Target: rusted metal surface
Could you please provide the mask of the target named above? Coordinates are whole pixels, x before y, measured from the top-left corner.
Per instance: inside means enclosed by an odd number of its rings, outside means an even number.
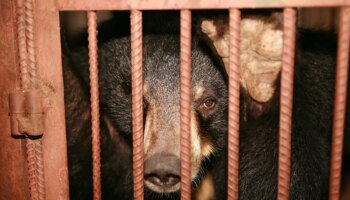
[[[31,89],[35,87],[36,75],[36,59],[35,55],[34,32],[33,4],[32,0],[17,0],[17,26],[18,36],[17,34],[18,43],[19,59],[21,79],[21,88],[25,90],[27,89]]]
[[[143,89],[142,66],[142,12],[138,10],[132,10],[130,18],[131,26],[131,51],[132,73],[132,113],[133,135],[133,172],[134,194],[134,200],[144,200],[144,152],[143,129]]]
[[[229,71],[229,94],[228,133],[228,189],[228,200],[238,200],[238,188],[239,166],[239,124],[240,92],[240,30],[240,10],[236,9],[230,9],[229,14],[229,22],[230,44]]]
[[[1,85],[0,94],[0,159],[0,199],[29,199],[30,197],[29,193],[28,180],[26,165],[24,146],[23,140],[18,140],[11,137],[10,121],[8,115],[9,109],[8,98],[8,94],[14,90],[20,85],[18,61],[16,33],[17,32],[16,15],[16,1],[8,0],[2,0],[0,3],[0,69],[0,87]]]
[[[180,17],[180,35],[181,33],[180,42],[180,90],[181,106],[180,110],[181,116],[181,140],[180,138],[181,146],[181,154],[180,152],[181,160],[181,200],[191,200],[191,135],[190,131],[191,125],[191,10],[181,10]]]
[[[293,87],[295,42],[296,24],[296,10],[292,8],[285,8],[283,14],[283,51],[281,76],[280,111],[279,143],[278,166],[278,200],[288,200],[289,196],[290,178],[291,147],[292,110],[293,96]]]
[[[43,135],[44,128],[43,117],[43,109],[41,103],[41,96],[38,90],[28,90],[25,92],[20,91],[12,93],[11,92],[9,104],[10,109],[11,133],[14,136],[33,136],[38,137]],[[34,140],[27,138],[26,143],[27,159],[29,184],[30,192],[31,199],[37,199],[44,200],[45,198],[44,172],[42,146],[42,141],[40,137]]]
[[[41,94],[39,90],[27,90],[26,92],[22,91],[18,91],[14,92],[9,95],[9,101],[11,128],[11,134],[14,136],[42,136],[44,131],[44,126],[43,115],[44,111],[42,105],[42,98]]]
[[[26,33],[25,9],[23,0],[17,0],[17,5],[16,9],[17,13],[17,38],[18,46],[20,46],[23,48],[18,49],[18,57],[20,69],[21,79],[21,87],[26,86],[24,85],[29,85],[29,81],[26,75],[28,72],[27,73],[27,68],[23,66],[27,66],[27,62]]]
[[[170,9],[213,9],[242,8],[266,8],[289,7],[331,7],[345,5],[350,5],[350,1],[346,0],[307,0],[309,1],[301,0],[249,0],[241,1],[203,0],[190,1],[186,0],[166,0],[162,1],[156,0],[146,0],[148,1],[140,0],[137,1],[133,0],[125,0],[123,1],[107,0],[102,1],[98,0],[90,0],[86,1],[74,0],[61,0],[57,2],[59,10],[93,10],[91,9],[100,10],[130,10],[134,9],[143,10],[154,10],[161,9],[165,10]]]
[[[26,95],[21,97],[20,95],[21,91],[10,94],[10,106],[11,112],[18,112],[11,115],[11,122],[12,131],[14,131],[18,134],[27,134],[29,135],[34,134],[42,136],[44,130],[43,127],[42,118],[38,123],[33,119],[26,118],[26,113],[22,116],[15,115],[28,111],[36,111],[43,112],[32,108],[36,103],[31,102],[34,93],[27,92],[27,90],[35,89],[37,80],[36,71],[37,73],[36,64],[36,54],[35,52],[33,6],[33,0],[22,0],[24,1],[17,0],[17,7],[19,7],[17,16],[18,18],[17,29],[20,33],[18,36],[18,44],[20,70],[21,82],[20,88],[25,91]],[[34,200],[38,199],[43,200],[45,199],[45,190],[44,169],[41,138],[34,140],[30,138],[26,138],[27,163],[30,193],[30,198]]]
[[[27,71],[29,73],[25,73],[20,77],[25,78],[23,77],[28,76],[29,81],[27,84],[23,85],[22,86],[23,89],[32,89],[36,87],[37,74],[36,59],[35,43],[34,32],[34,18],[33,14],[34,10],[34,0],[24,0],[24,4],[25,10],[24,12],[25,16],[25,29],[26,45],[22,47],[27,49],[27,54],[27,61],[26,65]],[[19,24],[20,27],[24,24]]]
[[[46,192],[45,194],[45,190],[44,169],[43,155],[42,146],[42,139],[26,139],[26,146],[27,156],[29,183],[30,191],[30,195],[32,200],[45,200]]]
[[[35,36],[37,78],[36,85],[41,91],[43,95],[43,103],[45,111],[45,132],[42,140],[43,148],[43,155],[45,175],[46,200],[58,200],[69,199],[68,171],[67,164],[67,152],[65,126],[64,102],[63,93],[63,85],[60,41],[59,14],[55,4],[55,0],[36,0],[34,8]]]
[[[329,195],[329,199],[334,200],[338,200],[340,196],[341,166],[342,168],[343,143],[344,133],[344,129],[346,106],[347,87],[348,71],[349,58],[350,26],[350,7],[344,7],[340,9],[339,22],[338,42],[336,74],[335,93],[334,107],[333,126],[332,148],[331,155],[330,182]]]
[[[97,19],[95,11],[87,11],[88,38],[89,60],[90,95],[91,109],[91,117],[92,139],[92,148],[93,182],[93,199],[97,200],[101,199],[101,164],[100,151],[101,153],[100,146],[100,124],[99,101],[99,94],[98,75],[97,40]]]

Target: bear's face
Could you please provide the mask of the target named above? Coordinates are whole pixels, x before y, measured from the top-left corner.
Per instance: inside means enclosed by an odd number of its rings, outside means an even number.
[[[165,193],[174,192],[180,190],[180,65],[179,56],[180,52],[179,41],[179,36],[174,35],[158,36],[146,35],[143,39],[143,65],[144,127],[144,150],[145,172],[145,186],[154,192]],[[225,75],[218,63],[211,57],[207,46],[197,38],[193,38],[192,51],[191,122],[191,174],[192,180],[198,179],[203,175],[202,162],[219,150],[224,150],[227,128],[227,85]],[[100,84],[108,87],[101,88],[101,108],[116,127],[119,132],[127,137],[131,137],[131,114],[130,65],[129,48],[119,47],[120,51],[113,50],[109,56],[105,54],[100,58],[100,77],[103,77]],[[129,40],[125,38],[112,41],[107,45],[102,47],[102,51],[110,45],[125,46]]]
[[[146,186],[157,192],[171,192],[179,190],[180,170],[180,87],[179,38],[174,36],[167,37],[149,38],[147,36],[143,39],[145,44],[144,79],[145,128],[144,133],[145,167],[145,182]],[[213,153],[219,149],[223,148],[226,131],[227,89],[224,75],[199,45],[197,40],[193,42],[192,62],[192,76],[191,99],[192,103],[191,110],[191,176],[193,180],[198,176],[201,169],[201,163]],[[165,175],[160,173],[165,170]],[[160,181],[164,178],[164,184]],[[173,185],[169,188],[167,184]],[[171,184],[172,181],[178,184]]]
[[[144,35],[143,40],[143,70],[144,124],[144,145],[145,185],[152,191],[160,193],[170,193],[180,190],[180,139],[181,135],[180,126],[180,42],[179,35],[166,35]],[[218,57],[215,57],[207,42],[194,36],[192,43],[191,127],[191,179],[196,182],[200,180],[205,173],[202,164],[205,160],[215,154],[225,154],[227,144],[227,103],[228,99],[227,84],[227,70],[228,48],[228,33],[226,25],[219,25],[213,22],[203,21],[202,26],[202,31],[207,34]],[[131,139],[132,124],[131,113],[131,78],[130,39],[126,37],[113,40],[100,47],[100,70],[101,100],[101,108],[118,132],[112,134],[121,134]],[[266,73],[267,69],[261,70],[254,74],[255,79],[251,80],[249,73],[253,70],[243,64],[240,71],[247,76],[242,76],[241,81],[243,98],[241,103],[245,109],[240,112],[244,122],[246,115],[252,114],[257,117],[261,116],[274,95],[275,89],[274,84],[280,69],[280,61],[278,67],[274,66],[275,58],[266,62],[266,67],[273,73]],[[280,44],[281,35],[276,20],[269,20],[256,18],[242,20],[241,35],[243,39],[250,35],[251,26],[244,26],[244,22],[251,20],[248,24],[253,22],[276,35]],[[245,52],[243,47],[241,58],[244,53],[256,55],[253,50]],[[276,51],[280,57],[281,45],[277,45]],[[252,62],[256,60],[254,56],[247,61]],[[266,90],[261,89],[258,85],[264,85]],[[247,83],[251,85],[256,87],[246,87]],[[265,41],[263,36],[259,41]],[[257,42],[258,45],[264,42]],[[225,67],[221,66],[220,61]]]

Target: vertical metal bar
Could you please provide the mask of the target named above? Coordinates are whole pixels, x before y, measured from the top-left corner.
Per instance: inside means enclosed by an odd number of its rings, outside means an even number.
[[[279,139],[279,146],[278,169],[278,200],[288,200],[289,196],[290,180],[290,171],[291,149],[291,134],[292,122],[291,124],[292,116],[293,90],[294,62],[295,44],[296,18],[296,10],[292,8],[285,8],[283,14],[283,51],[281,79],[281,86],[280,109],[280,116]]]
[[[29,84],[29,88],[35,88],[36,76],[37,76],[36,63],[35,47],[34,36],[34,21],[33,10],[34,5],[33,0],[26,0],[24,4],[25,8],[25,12],[26,30],[26,36],[27,42],[26,46],[27,50],[27,66],[30,79]]]
[[[142,66],[142,12],[138,10],[131,10],[131,45],[132,79],[132,110],[133,132],[133,170],[134,192],[134,200],[144,200],[144,161],[143,126],[143,89]]]
[[[181,106],[180,110],[181,116],[181,155],[181,200],[191,200],[191,145],[190,134],[191,106],[191,10],[181,10],[180,35],[181,33],[180,44],[180,79],[181,83],[180,88]]]
[[[337,64],[336,73],[335,94],[334,107],[333,130],[332,144],[331,159],[330,178],[329,195],[329,199],[333,200],[337,200],[339,199],[341,175],[342,155],[343,147],[344,127],[346,107],[347,86],[348,72],[349,54],[349,50],[350,22],[350,7],[343,7],[340,9],[339,20],[338,47],[337,54]]]
[[[45,200],[45,190],[44,171],[43,160],[42,143],[42,139],[38,139],[34,140],[30,139],[26,139],[27,157],[28,167],[30,190],[31,199],[36,200]]]
[[[43,159],[42,144],[42,140],[41,138],[34,140],[28,138],[26,139],[27,157],[28,165],[29,179],[31,191],[31,199],[45,200],[45,192],[44,169]],[[21,77],[25,80],[25,79],[29,78],[29,81],[21,86],[25,89],[32,89],[36,87],[36,76],[37,72],[36,63],[36,57],[34,37],[34,29],[33,4],[33,0],[27,0],[24,2],[25,12],[25,20],[26,24],[25,28],[26,44],[26,49],[27,53],[26,60],[26,68],[28,73]]]
[[[25,29],[26,25],[25,18],[25,14],[24,0],[17,0],[17,32],[18,52],[20,69],[21,81],[21,88],[24,88],[25,85],[29,85],[28,82],[29,82],[27,74],[28,73],[26,68],[27,64],[27,56],[26,37],[26,33]]]
[[[17,1],[18,11],[17,16],[18,22],[17,20],[19,58],[20,62],[21,86],[22,90],[34,89],[36,86],[36,74],[37,70],[36,63],[36,58],[34,34],[33,0],[27,0],[23,1],[19,0]],[[26,141],[26,148],[27,158],[28,172],[30,192],[31,199],[36,199],[45,200],[45,192],[44,169],[43,163],[42,144],[42,140],[41,138],[34,140],[27,138]]]
[[[229,111],[228,116],[229,120],[228,125],[228,200],[238,200],[238,188],[239,166],[239,109],[240,103],[239,99],[240,95],[240,50],[239,46],[240,38],[240,9],[230,9],[229,18],[230,47],[229,68]]]
[[[98,73],[98,62],[97,53],[98,49],[97,44],[97,19],[95,11],[88,11],[87,14],[88,36],[88,40],[89,44],[88,43],[89,54],[90,90],[91,112],[92,144],[92,148],[93,182],[93,196],[94,200],[98,200],[101,199],[101,181],[100,158],[100,129],[99,98]]]

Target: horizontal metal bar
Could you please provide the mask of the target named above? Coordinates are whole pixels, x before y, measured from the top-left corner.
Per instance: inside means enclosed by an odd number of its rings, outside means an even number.
[[[77,0],[57,0],[57,8],[60,10],[135,10],[152,10],[197,9],[217,9],[240,8],[272,8],[295,7],[334,7],[345,6],[350,5],[350,0],[303,0],[237,0],[239,1],[231,0],[198,0],[194,1],[186,0],[119,0],[83,0],[85,1]]]

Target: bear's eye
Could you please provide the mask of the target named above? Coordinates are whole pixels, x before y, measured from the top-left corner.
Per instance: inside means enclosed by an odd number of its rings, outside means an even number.
[[[204,99],[200,105],[200,109],[202,112],[206,112],[211,110],[215,108],[216,103],[216,99],[213,97],[209,97],[205,99]]]

